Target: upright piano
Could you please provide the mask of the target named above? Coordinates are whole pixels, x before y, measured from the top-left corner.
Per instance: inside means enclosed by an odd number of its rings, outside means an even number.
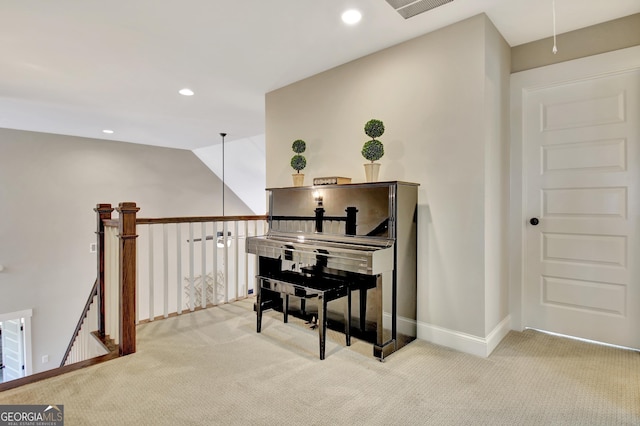
[[[324,359],[326,327],[345,332],[347,346],[352,336],[372,344],[372,355],[381,360],[416,338],[416,302],[417,184],[395,181],[369,183],[278,188],[267,188],[269,209],[266,235],[247,237],[246,251],[258,256],[256,320],[257,332],[261,331],[262,313],[269,308],[283,311],[285,322],[290,314],[306,319],[317,318],[321,359]],[[352,299],[352,292],[358,297]],[[318,303],[306,303],[311,300]]]

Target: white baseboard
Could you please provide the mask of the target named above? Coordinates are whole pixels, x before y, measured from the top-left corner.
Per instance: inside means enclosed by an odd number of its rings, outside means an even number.
[[[510,325],[511,319],[509,314],[484,338],[452,330],[421,322],[417,322],[417,338],[423,340],[463,352],[482,357],[488,357],[510,330]]]

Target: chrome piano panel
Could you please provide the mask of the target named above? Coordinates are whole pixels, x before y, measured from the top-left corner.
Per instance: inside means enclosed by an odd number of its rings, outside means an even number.
[[[247,237],[246,252],[259,256],[290,261],[297,264],[308,265],[314,265],[323,260],[325,267],[343,271],[369,275],[377,275],[394,269],[394,240],[385,238],[363,238],[347,236],[343,237],[333,236],[330,239],[313,234],[295,233],[283,233],[274,231],[263,236]]]

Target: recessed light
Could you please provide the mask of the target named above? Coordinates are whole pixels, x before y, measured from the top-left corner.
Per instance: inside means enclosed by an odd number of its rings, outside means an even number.
[[[191,89],[187,88],[182,88],[184,89],[179,90],[179,92],[181,95],[188,96],[193,96],[194,94],[194,93]]]
[[[103,133],[108,134],[113,134],[114,132],[114,131],[109,129],[105,129],[104,128]]]
[[[353,25],[357,23],[361,20],[362,16],[360,12],[359,11],[354,9],[352,9],[345,11],[341,16],[343,22],[349,25]]]

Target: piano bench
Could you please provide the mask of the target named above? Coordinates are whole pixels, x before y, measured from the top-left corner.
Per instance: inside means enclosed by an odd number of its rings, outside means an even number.
[[[256,312],[256,332],[261,333],[263,305],[261,298],[262,289],[267,289],[285,296],[283,307],[284,323],[288,322],[289,296],[299,297],[303,300],[316,299],[318,312],[319,358],[325,360],[326,335],[327,327],[327,302],[347,296],[347,301],[345,308],[345,338],[346,346],[350,346],[351,292],[348,286],[343,282],[328,280],[319,281],[305,280],[303,276],[289,276],[290,280],[284,280],[280,277],[276,278],[257,275],[259,291],[257,295]]]
[[[364,333],[366,329],[367,294],[368,290],[375,289],[377,285],[377,277],[374,275],[366,275],[346,272],[338,269],[320,266],[302,267],[302,272],[311,275],[315,275],[331,279],[340,280],[348,285],[352,292],[357,290],[359,293],[359,331]],[[305,308],[304,301],[302,301],[301,308],[303,312]]]

